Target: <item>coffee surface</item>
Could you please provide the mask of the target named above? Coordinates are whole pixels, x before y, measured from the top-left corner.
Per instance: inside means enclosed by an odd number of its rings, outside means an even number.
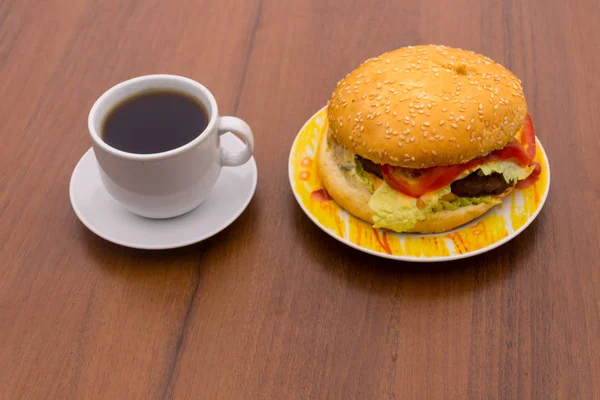
[[[186,93],[170,90],[153,90],[131,96],[115,106],[107,115],[103,123],[101,136],[103,141],[116,149],[131,153],[142,154],[149,154],[165,152],[182,146],[192,141],[202,133],[208,124],[208,115],[203,105],[196,99]]]

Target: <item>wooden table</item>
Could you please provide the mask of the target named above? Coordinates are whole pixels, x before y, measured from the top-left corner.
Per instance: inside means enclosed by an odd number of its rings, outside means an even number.
[[[595,1],[415,1],[251,0],[188,1],[0,0],[0,399],[418,399],[600,399],[600,86],[599,3]],[[439,265],[414,265],[375,258],[347,248],[321,232],[299,209],[288,185],[287,158],[293,139],[304,122],[326,102],[337,81],[366,58],[400,46],[420,43],[440,43],[476,50],[504,64],[522,78],[531,113],[552,165],[552,188],[546,206],[534,224],[513,241],[480,257]],[[129,77],[158,72],[186,75],[207,85],[218,99],[222,113],[242,117],[254,128],[259,179],[257,192],[247,211],[223,233],[200,244],[173,251],[143,252],[112,245],[87,231],[71,209],[67,190],[72,169],[90,145],[86,122],[90,106],[105,89]]]

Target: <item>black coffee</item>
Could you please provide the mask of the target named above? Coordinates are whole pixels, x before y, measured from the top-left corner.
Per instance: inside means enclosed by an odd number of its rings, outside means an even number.
[[[117,149],[127,152],[141,154],[148,154],[164,152],[180,147],[192,141],[202,133],[208,124],[208,115],[203,105],[186,93],[170,90],[153,90],[135,95],[126,99],[112,109],[108,114],[103,124],[101,138],[109,145]]]

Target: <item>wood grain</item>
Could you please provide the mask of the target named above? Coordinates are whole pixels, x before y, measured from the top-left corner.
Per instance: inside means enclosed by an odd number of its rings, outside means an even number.
[[[189,1],[0,0],[0,347],[0,399],[600,399],[600,143],[596,133],[600,130],[600,50],[597,1],[440,1],[247,0]],[[337,81],[366,58],[400,46],[421,43],[441,43],[482,52],[513,70],[523,81],[529,106],[552,167],[551,194],[536,222],[514,241],[473,259],[439,265],[413,265],[378,259],[352,250],[323,234],[301,211],[291,193],[287,179],[287,157],[293,139],[305,120],[324,104]],[[243,117],[255,130],[259,183],[255,198],[239,220],[218,236],[189,248],[155,253],[130,250],[103,241],[84,229],[71,209],[68,194],[69,175],[90,144],[86,130],[87,113],[94,100],[111,85],[133,76],[161,72],[185,75],[206,84],[216,96],[223,114]]]

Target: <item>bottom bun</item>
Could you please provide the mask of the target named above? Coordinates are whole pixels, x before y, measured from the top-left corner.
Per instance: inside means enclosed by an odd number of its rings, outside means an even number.
[[[373,225],[373,211],[368,204],[372,196],[367,185],[352,172],[345,171],[338,166],[334,156],[334,147],[339,146],[333,139],[328,131],[323,137],[318,149],[317,160],[317,171],[325,189],[337,204],[353,215]],[[452,211],[442,211],[428,214],[424,220],[420,221],[411,229],[405,232],[422,233],[436,233],[450,230],[465,224],[477,218],[486,212],[494,206],[487,203],[469,206],[464,206]],[[377,188],[381,181],[378,177],[368,174]],[[496,197],[500,200],[511,192],[513,188],[509,188],[502,194]]]

